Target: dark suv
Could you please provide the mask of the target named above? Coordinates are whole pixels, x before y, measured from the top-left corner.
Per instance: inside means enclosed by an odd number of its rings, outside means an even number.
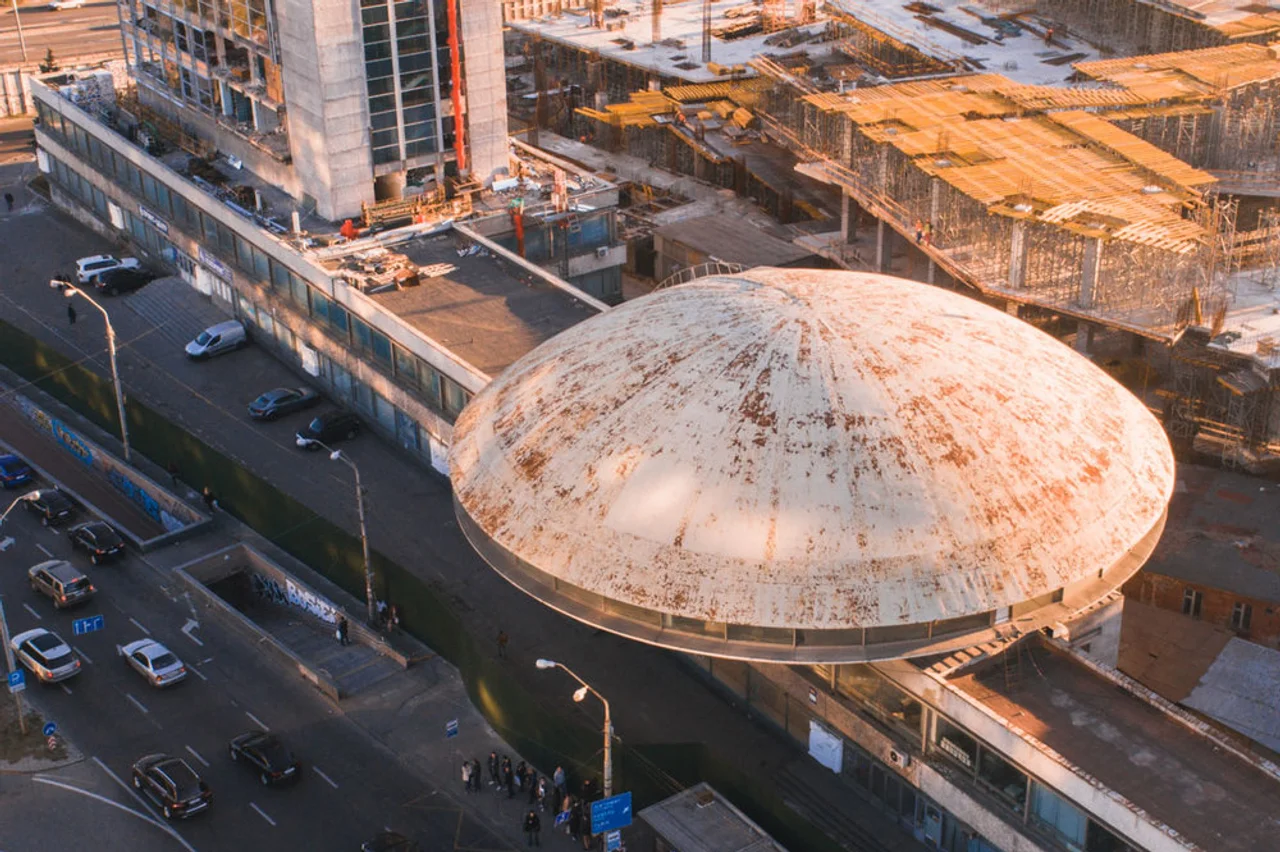
[[[166,820],[189,817],[209,807],[212,795],[207,785],[187,763],[179,758],[163,754],[152,754],[139,759],[132,767],[132,779],[134,787],[154,801],[161,809]]]
[[[94,277],[93,282],[96,289],[103,294],[112,296],[136,290],[141,288],[154,279],[154,275],[142,269],[117,268],[100,273]]]
[[[359,434],[361,427],[360,421],[354,414],[341,410],[333,410],[321,414],[296,433],[296,445],[302,449],[320,449],[319,443],[327,444],[341,440],[351,440]]]
[[[106,522],[94,520],[72,527],[68,535],[73,547],[84,550],[89,553],[90,559],[94,565],[119,556],[124,552],[125,543],[118,533]]]
[[[74,511],[74,505],[68,497],[57,488],[47,488],[34,491],[22,498],[24,502],[26,509],[38,515],[43,525],[48,526],[59,524],[69,519]]]

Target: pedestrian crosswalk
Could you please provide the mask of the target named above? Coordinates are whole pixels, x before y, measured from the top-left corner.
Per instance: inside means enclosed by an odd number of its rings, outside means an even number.
[[[179,277],[172,276],[154,280],[142,288],[121,298],[130,309],[153,326],[157,334],[182,348],[202,330],[229,317]]]

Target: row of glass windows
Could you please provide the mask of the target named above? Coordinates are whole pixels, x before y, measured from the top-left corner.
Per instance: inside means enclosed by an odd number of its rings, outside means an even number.
[[[368,361],[403,386],[423,397],[427,404],[452,421],[469,401],[471,394],[434,367],[397,344],[315,288],[307,284],[306,280],[243,238],[128,161],[119,156],[73,123],[36,101],[43,126],[143,199],[156,215],[180,227],[207,248],[230,260],[249,278],[266,285],[342,343],[366,356]],[[58,181],[106,218],[106,198],[73,170],[50,155],[51,166]]]

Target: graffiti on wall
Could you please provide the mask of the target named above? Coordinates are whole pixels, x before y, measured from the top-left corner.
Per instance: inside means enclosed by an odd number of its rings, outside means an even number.
[[[87,466],[92,466],[95,456],[87,443],[58,419],[53,417],[23,397],[18,397],[20,406],[24,414],[39,428],[47,433],[78,460]]]
[[[144,488],[117,470],[112,469],[107,471],[107,478],[111,485],[151,518],[160,523],[167,532],[173,532],[181,529],[185,526],[183,522],[164,509]]]
[[[337,618],[337,608],[325,599],[304,588],[290,580],[286,580],[288,600],[294,606],[301,608],[327,622],[336,624]]]
[[[251,574],[254,591],[258,597],[272,604],[285,605],[289,603],[286,593],[274,579],[255,573]]]

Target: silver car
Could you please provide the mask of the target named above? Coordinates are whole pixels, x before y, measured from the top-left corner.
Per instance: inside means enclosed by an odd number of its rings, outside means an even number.
[[[117,650],[130,666],[145,678],[152,686],[163,687],[176,683],[184,679],[187,673],[184,665],[172,652],[159,642],[151,639],[142,639],[130,643]]]
[[[79,673],[81,664],[72,649],[54,633],[43,628],[35,628],[12,637],[10,644],[20,663],[37,677],[42,683],[53,683],[68,679]]]

